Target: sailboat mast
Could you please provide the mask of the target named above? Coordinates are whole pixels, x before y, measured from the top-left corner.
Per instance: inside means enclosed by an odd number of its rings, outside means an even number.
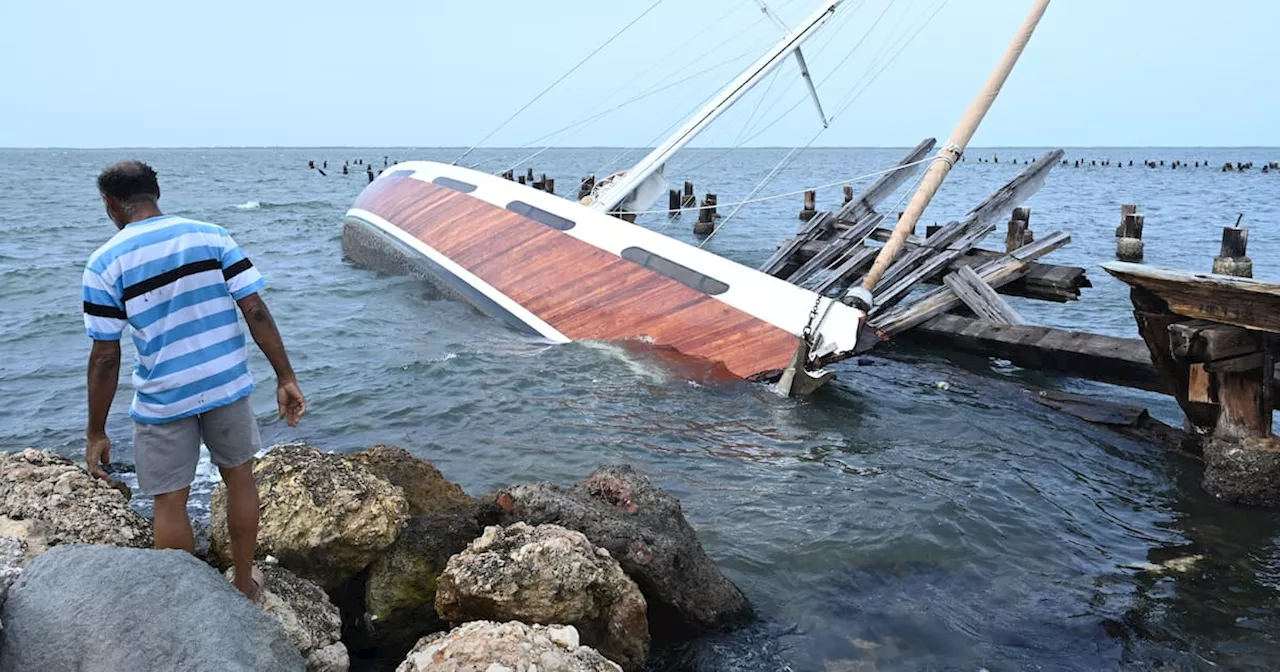
[[[897,223],[888,241],[878,254],[872,267],[864,277],[860,286],[852,288],[846,296],[846,300],[865,310],[871,308],[873,292],[880,279],[901,251],[909,235],[952,167],[960,158],[984,117],[991,107],[1021,54],[1025,48],[1049,4],[1049,0],[1035,0],[1032,9],[983,87],[957,124],[945,146],[940,150],[922,178],[919,186]]]
[[[793,52],[831,16],[843,0],[825,0],[818,9],[763,56],[737,77],[675,133],[631,168],[597,197],[590,207],[607,212],[617,210],[645,180],[661,170],[671,156],[690,142],[713,121],[747,93],[755,85],[769,74]]]

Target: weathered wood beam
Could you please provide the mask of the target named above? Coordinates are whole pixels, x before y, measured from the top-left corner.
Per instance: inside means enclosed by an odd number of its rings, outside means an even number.
[[[869,267],[878,252],[878,248],[863,246],[857,248],[825,279],[814,288],[815,292],[825,295],[834,288],[841,289],[849,284],[856,274]]]
[[[874,293],[875,305],[874,312],[884,312],[906,297],[916,286],[927,279],[939,276],[946,267],[988,235],[995,226],[989,223],[967,233],[918,263],[915,269],[891,285],[878,285]],[[948,227],[944,227],[934,235],[941,235]],[[929,251],[926,247],[922,246],[916,250]],[[965,225],[961,225],[961,230],[965,230]],[[890,276],[888,271],[884,277]],[[895,267],[890,267],[891,273]]]
[[[936,138],[926,138],[901,159],[896,166],[883,174],[859,196],[844,204],[836,214],[838,220],[849,222],[858,222],[874,213],[875,206],[894,192],[913,175],[918,171],[919,165],[907,167],[922,160],[936,146]]]
[[[1140,287],[1157,296],[1168,305],[1169,310],[1178,315],[1272,333],[1280,333],[1280,285],[1246,278],[1161,269],[1121,262],[1110,262],[1101,264],[1106,271],[1132,287]]]
[[[959,298],[948,288],[944,286],[927,293],[911,304],[886,312],[874,313],[869,325],[891,336],[911,328],[937,315],[950,310],[960,304]],[[1057,232],[985,264],[975,270],[985,283],[997,288],[1022,276],[1029,270],[1029,262],[1062,247],[1070,241],[1070,237],[1062,232]]]
[[[795,237],[785,243],[758,269],[762,272],[777,276],[792,262],[792,258],[804,245],[830,231],[835,219],[830,212],[819,212],[809,219],[807,223]]]
[[[997,324],[1010,325],[1019,325],[1026,324],[1025,320],[987,284],[980,279],[972,267],[966,266],[959,270],[943,277],[944,284],[953,291],[970,310],[981,319]]]
[[[795,271],[788,275],[785,279],[793,284],[800,285],[806,280],[847,254],[855,246],[863,243],[865,239],[878,225],[883,217],[883,214],[876,213],[855,225],[843,230],[823,248]]]

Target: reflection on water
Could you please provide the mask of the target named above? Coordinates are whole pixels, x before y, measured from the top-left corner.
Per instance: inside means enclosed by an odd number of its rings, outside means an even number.
[[[161,172],[167,210],[226,224],[268,278],[268,295],[312,405],[296,431],[275,420],[268,364],[255,352],[251,364],[262,385],[253,398],[266,442],[301,439],[343,452],[376,443],[397,443],[432,461],[473,494],[528,480],[576,481],[604,462],[630,462],[677,497],[708,551],[751,598],[762,618],[755,626],[655,653],[654,670],[1270,669],[1277,656],[1278,524],[1270,514],[1219,506],[1199,491],[1199,464],[1041,407],[1010,383],[1062,388],[1145,404],[1166,421],[1179,421],[1173,402],[1144,393],[1060,380],[988,360],[900,348],[892,355],[842,363],[836,383],[812,399],[781,399],[762,386],[726,380],[721,371],[634,343],[554,346],[513,333],[458,303],[439,299],[417,280],[380,276],[345,263],[339,249],[340,215],[365,183],[363,175],[322,177],[305,169],[306,160],[381,156],[385,150],[150,150],[137,153]],[[4,151],[0,153],[0,268],[11,318],[0,325],[3,448],[49,447],[75,457],[82,448],[84,335],[80,331],[77,283],[83,260],[111,232],[92,189],[95,172],[120,151]],[[1029,320],[1125,335],[1134,333],[1124,290],[1095,268],[1112,254],[1119,204],[1137,201],[1146,212],[1149,262],[1206,269],[1220,233],[1204,212],[1243,211],[1262,222],[1280,217],[1274,175],[1059,168],[1031,203],[1037,233],[1064,228],[1074,242],[1052,259],[1088,267],[1095,286],[1074,306],[1014,301]],[[712,245],[721,254],[757,264],[794,225],[798,202],[771,201],[742,212]],[[773,186],[782,192],[896,163],[899,150],[817,150],[807,154]],[[699,160],[697,152],[667,172],[715,190],[724,204],[744,195],[781,154],[772,150],[745,150],[692,176],[680,171]],[[969,162],[959,166],[925,221],[955,218],[1016,173],[1020,166]],[[566,183],[597,168],[607,150],[548,151],[539,167]],[[1259,161],[1280,152],[1140,150],[1169,158]],[[119,460],[131,460],[126,393],[119,395],[109,424]],[[1275,258],[1279,242],[1259,226],[1252,241],[1254,259]],[[641,222],[690,240],[688,220]],[[1072,150],[1087,157],[1126,159],[1125,150]],[[393,155],[429,159],[439,152],[396,150]],[[211,490],[212,471],[195,490]],[[1259,261],[1258,276],[1276,277]],[[820,207],[840,198],[823,193]]]

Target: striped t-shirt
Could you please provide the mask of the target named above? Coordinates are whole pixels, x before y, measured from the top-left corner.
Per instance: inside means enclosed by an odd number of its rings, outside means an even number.
[[[239,322],[236,301],[259,291],[265,285],[261,275],[223,227],[174,216],[158,216],[127,225],[90,257],[83,276],[84,321],[89,336],[96,340],[119,340],[127,323],[131,328],[137,355],[133,377],[135,394],[129,415],[141,423],[165,423],[211,410],[249,395],[254,385],[248,369],[244,334]]]

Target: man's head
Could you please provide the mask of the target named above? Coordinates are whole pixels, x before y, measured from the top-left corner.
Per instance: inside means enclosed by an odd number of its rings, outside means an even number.
[[[108,215],[113,222],[120,228],[141,218],[149,217],[158,212],[157,203],[160,197],[160,191],[155,170],[140,161],[130,160],[116,163],[104,169],[97,179],[97,184]]]

